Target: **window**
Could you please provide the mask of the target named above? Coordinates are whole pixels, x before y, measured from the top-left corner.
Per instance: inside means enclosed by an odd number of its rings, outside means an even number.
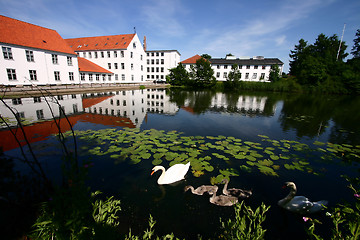
[[[239,69],[242,69],[242,65],[239,65]]]
[[[123,81],[125,81],[125,74],[122,74],[121,76]]]
[[[83,57],[86,58],[86,52],[83,52]]]
[[[93,74],[89,74],[89,81],[93,81]]]
[[[107,80],[106,79],[106,75],[105,74],[101,75],[103,76],[103,81]]]
[[[10,81],[13,80],[17,80],[16,73],[15,69],[7,69],[8,80]]]
[[[153,58],[151,61],[151,64],[155,64],[155,60]]]
[[[143,55],[141,53],[140,58],[141,62],[143,59]]]
[[[107,54],[108,58],[112,57],[111,56],[110,51],[108,51]]]
[[[111,63],[108,63],[108,68],[111,69]]]
[[[126,100],[123,100],[123,106],[126,106]]]
[[[114,51],[114,58],[117,58],[117,51]]]
[[[164,68],[162,67],[160,68],[161,72],[164,72]]]
[[[224,69],[227,69],[228,65],[224,65]]]
[[[120,51],[120,55],[123,59],[124,55],[124,51]]]
[[[159,52],[156,52],[156,56],[159,56]]]
[[[217,78],[221,77],[220,76],[220,72],[217,72],[216,75]]]
[[[12,104],[14,105],[18,105],[22,104],[21,98],[15,98],[13,99],[12,100]]]
[[[42,109],[40,110],[36,110],[37,119],[39,120],[44,119],[44,114]]]
[[[52,54],[52,60],[53,64],[58,64],[58,56],[56,54]]]
[[[55,81],[60,81],[60,72],[58,71],[54,71],[54,75]]]
[[[73,113],[78,113],[78,105],[77,104],[73,104]]]
[[[69,72],[69,81],[74,81],[74,73],[73,72]]]
[[[15,116],[18,121],[23,121],[25,118],[25,113],[23,112],[16,112]]]
[[[28,62],[34,62],[34,60],[33,51],[27,50],[26,51],[26,58]]]
[[[258,69],[258,65],[256,65],[255,64],[254,69]]]
[[[141,65],[141,71],[143,71],[143,65]]]
[[[130,58],[133,58],[133,52],[130,52]]]
[[[89,58],[92,58],[92,54],[93,53],[89,52]]]
[[[161,59],[161,64],[164,64],[164,59]]]
[[[64,99],[62,95],[58,95],[57,98],[59,100],[64,100]]]
[[[108,75],[108,80],[111,81],[111,75]]]
[[[224,72],[223,77],[223,78],[227,78],[227,72]]]
[[[245,75],[245,79],[249,79],[249,73],[246,73]]]
[[[246,69],[250,69],[250,65],[248,65],[247,64]]]
[[[81,81],[85,81],[85,73],[80,73],[80,77]]]
[[[159,64],[159,59],[156,59],[156,64]]]
[[[118,80],[118,74],[115,74],[115,80]]]
[[[34,103],[40,103],[41,101],[41,97],[34,97]]]
[[[267,67],[263,65],[262,68],[263,70]]]
[[[265,73],[261,73],[260,80],[266,79],[265,78]]]
[[[100,74],[96,74],[96,81],[99,81],[100,79]]]
[[[136,42],[133,43],[133,47],[135,50],[136,46]]]
[[[114,63],[114,68],[117,69],[118,69],[118,63]]]
[[[257,77],[257,73],[253,73],[252,79],[256,79]]]
[[[98,58],[98,53],[97,52],[94,53],[95,55],[94,54],[95,58]]]
[[[36,70],[29,70],[30,80],[33,81],[37,81],[37,77]]]
[[[147,60],[147,64],[150,64],[150,60],[148,58]]]
[[[12,60],[13,58],[11,48],[7,47],[2,47],[2,48],[4,59]]]
[[[131,80],[134,81],[134,75],[131,75]]]
[[[101,58],[104,58],[104,52],[101,52]]]
[[[161,56],[164,56],[164,52],[161,52]]]
[[[133,67],[134,69],[133,63],[131,63],[131,70],[133,70]]]
[[[121,63],[121,69],[125,69],[125,63]]]
[[[73,65],[72,61],[72,57],[69,57],[68,55],[67,60],[68,66],[72,66]]]

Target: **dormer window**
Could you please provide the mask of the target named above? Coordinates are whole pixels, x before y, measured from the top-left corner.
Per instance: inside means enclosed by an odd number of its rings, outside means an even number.
[[[133,43],[133,47],[135,50],[136,46],[136,42]]]

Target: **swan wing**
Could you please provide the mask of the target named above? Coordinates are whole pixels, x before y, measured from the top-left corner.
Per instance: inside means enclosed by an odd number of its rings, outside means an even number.
[[[173,183],[180,180],[184,179],[185,174],[188,172],[190,166],[190,162],[186,164],[176,164],[171,167],[165,171],[164,176],[159,184],[168,184]]]

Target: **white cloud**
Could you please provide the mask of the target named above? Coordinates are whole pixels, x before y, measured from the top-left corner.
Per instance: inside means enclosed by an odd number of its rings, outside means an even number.
[[[159,35],[163,35],[167,37],[172,37],[183,36],[185,33],[185,29],[184,27],[177,18],[180,18],[181,15],[187,11],[181,6],[181,1],[153,0],[146,5],[142,7],[142,13],[144,17],[143,21],[150,30],[154,32],[158,32]]]

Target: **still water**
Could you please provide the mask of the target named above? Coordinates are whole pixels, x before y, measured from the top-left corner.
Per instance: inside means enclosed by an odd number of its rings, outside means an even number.
[[[63,153],[55,136],[57,130],[51,116],[61,117],[60,104],[74,130],[88,137],[106,129],[117,129],[106,133],[107,137],[100,141],[90,141],[78,139],[79,159],[92,161],[88,183],[92,190],[99,190],[108,196],[112,195],[121,200],[120,226],[126,233],[131,227],[132,233],[142,233],[147,227],[150,213],[157,222],[155,226],[156,234],[161,235],[172,232],[179,238],[196,239],[199,234],[205,238],[215,238],[220,230],[220,218],[224,220],[235,215],[232,207],[221,207],[210,204],[208,196],[199,196],[183,191],[186,185],[198,186],[211,183],[225,175],[230,177],[229,187],[252,189],[253,195],[244,202],[255,209],[263,202],[270,207],[264,226],[267,230],[266,239],[305,239],[304,224],[301,215],[288,212],[278,207],[277,202],[289,193],[281,188],[286,180],[297,183],[298,195],[303,195],[314,201],[326,199],[331,207],[345,200],[352,201],[352,193],[347,187],[347,182],[340,175],[359,176],[359,156],[350,151],[360,149],[360,98],[351,96],[319,96],[284,94],[257,94],[251,93],[235,94],[200,91],[196,92],[164,89],[146,89],[139,90],[57,96],[53,98],[33,97],[4,100],[8,105],[16,110],[16,114],[28,126],[24,128],[31,145],[49,176],[58,182],[61,177],[61,157]],[[178,144],[193,149],[196,153],[186,150],[192,166],[183,181],[170,185],[159,186],[156,182],[160,172],[150,176],[153,165],[161,164],[167,169],[174,159],[166,154],[170,152],[177,154],[183,150],[165,142],[168,137]],[[0,143],[6,156],[21,157],[18,145],[4,123],[1,123]],[[310,216],[321,219],[324,223],[318,229],[320,233],[328,232],[328,221],[324,211]],[[13,114],[2,104],[0,108],[1,115],[10,125],[15,126]],[[131,154],[136,155],[141,142],[152,145],[144,151],[150,156],[133,158]],[[128,138],[121,146],[113,141],[121,136],[132,136],[138,143],[129,143]],[[17,163],[16,168],[22,172],[32,174],[27,164]],[[60,125],[63,132],[71,130],[68,122],[62,117]],[[166,153],[157,159],[155,155],[157,148],[166,148]],[[347,148],[342,152],[334,152],[330,144]],[[18,130],[17,135],[21,143],[27,151],[26,143]],[[245,156],[234,155],[233,147]],[[119,146],[123,150],[112,150],[111,146]],[[102,153],[94,150],[101,145]],[[317,151],[318,147],[326,150]],[[198,159],[202,161],[195,166]]]

